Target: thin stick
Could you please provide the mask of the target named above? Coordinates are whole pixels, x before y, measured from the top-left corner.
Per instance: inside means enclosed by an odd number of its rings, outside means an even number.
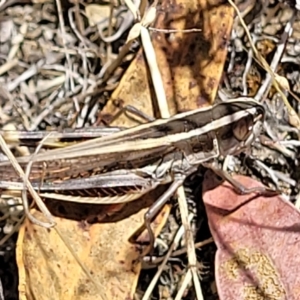
[[[154,49],[151,40],[149,32],[146,28],[142,26],[141,29],[141,37],[143,45],[143,47],[146,57],[151,75],[152,80],[154,87],[155,92],[161,115],[162,118],[168,118],[170,117],[169,110],[166,98],[166,96],[160,71],[159,70]]]

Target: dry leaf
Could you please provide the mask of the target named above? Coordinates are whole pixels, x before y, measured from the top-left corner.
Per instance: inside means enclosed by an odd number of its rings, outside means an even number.
[[[213,173],[206,172],[203,190],[203,197],[209,221],[211,232],[218,248],[215,263],[215,274],[219,296],[221,300],[260,299],[300,299],[300,279],[298,275],[300,271],[300,258],[298,254],[300,249],[300,213],[292,204],[284,200],[281,196],[265,197],[253,194],[247,195],[237,195],[229,183],[219,183]],[[263,185],[250,178],[242,176],[233,177],[247,188]]]
[[[212,104],[215,98],[224,67],[233,19],[233,8],[227,4],[220,4],[217,0],[183,1],[174,3],[171,11],[167,0],[161,6],[154,28],[180,31],[175,33],[152,32],[152,39],[167,98],[170,114],[173,115],[181,111],[191,110],[203,106]],[[110,100],[117,100],[123,102],[124,94],[131,98],[131,105],[151,116],[157,110],[148,104],[152,102],[152,93],[144,59],[143,51],[141,49],[123,77],[120,84]],[[102,113],[115,115],[119,110],[111,101]],[[182,30],[195,28],[203,32],[182,32]],[[121,125],[129,118],[123,115],[119,120]],[[136,126],[139,122],[132,122]]]
[[[204,106],[210,106],[214,101],[222,74],[227,52],[227,45],[229,42],[233,19],[234,14],[233,9],[229,4],[216,0],[203,0],[193,1],[182,0],[172,3],[171,8],[169,2],[165,1],[162,6],[158,14],[157,21],[154,27],[160,29],[178,30],[178,32],[168,34],[160,32],[153,32],[152,39],[156,53],[158,63],[164,82],[164,86],[169,106],[173,103],[174,108],[177,112],[191,110]],[[188,29],[192,29],[203,30],[200,32],[183,32]]]
[[[90,4],[85,7],[85,10],[90,26],[94,26],[96,25],[103,20],[107,18],[109,18],[110,14],[111,8],[109,3],[105,4],[107,5]]]
[[[127,114],[121,114],[114,122],[110,123],[110,119],[117,114],[121,109],[114,104],[115,100],[123,106],[130,105],[136,108],[136,109],[145,113],[149,116],[154,116],[154,110],[151,95],[149,80],[147,73],[147,66],[144,60],[143,54],[139,50],[139,52],[126,71],[122,77],[120,83],[114,92],[107,104],[101,112],[101,118],[109,121],[110,125],[118,126],[122,126],[129,127],[139,125],[141,120],[136,121],[133,119],[128,118]]]
[[[275,73],[275,78],[277,82],[278,82],[281,87],[282,88],[287,91],[290,91],[290,88],[288,80],[286,78]]]
[[[144,17],[143,17],[141,22],[144,27],[148,27],[150,25],[155,21],[157,13],[157,11],[156,7],[152,6],[145,12],[145,13]]]
[[[141,29],[141,23],[137,23],[133,25],[128,35],[126,42],[127,43],[139,37]]]
[[[48,201],[47,205],[55,215],[64,215],[64,217],[55,217],[56,226],[62,233],[83,264],[91,273],[93,277],[103,288],[100,292],[88,278],[54,229],[49,230],[33,224],[27,220],[21,227],[17,248],[17,261],[19,272],[19,293],[21,300],[78,299],[89,300],[104,299],[101,293],[105,292],[107,299],[132,299],[136,288],[137,281],[141,266],[139,261],[140,249],[136,244],[128,242],[134,232],[138,231],[143,223],[146,209],[162,191],[161,189],[124,206],[94,205],[70,205],[64,206],[58,201]],[[167,205],[152,223],[155,232],[159,232],[164,224],[169,213],[169,208]],[[88,217],[95,218],[102,216],[106,216],[102,223],[88,224],[84,220]],[[41,219],[41,213],[33,209],[31,212],[36,218]]]

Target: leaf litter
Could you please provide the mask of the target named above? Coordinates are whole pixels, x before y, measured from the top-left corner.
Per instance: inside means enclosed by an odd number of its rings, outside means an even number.
[[[20,129],[57,129],[95,125],[108,119],[118,111],[112,100],[123,101],[156,116],[157,110],[152,104],[146,64],[140,51],[132,63],[133,53],[138,49],[136,41],[132,40],[120,48],[125,43],[132,24],[128,25],[128,11],[125,5],[111,6],[108,2],[98,17],[96,8],[85,3],[86,18],[82,6],[77,2],[57,10],[53,3],[30,3],[20,6],[11,1],[0,3],[0,88],[1,106],[0,115],[2,124],[13,123]],[[284,83],[283,90],[270,89],[269,77],[270,70],[259,60],[236,16],[230,42],[230,25],[218,36],[219,18],[210,20],[209,13],[216,14],[208,8],[217,4],[213,1],[201,1],[201,17],[195,20],[188,14],[189,20],[196,21],[191,28],[182,28],[182,24],[174,22],[174,27],[179,30],[175,35],[153,31],[152,36],[158,36],[153,40],[170,112],[192,109],[208,102],[213,102],[216,92],[220,100],[250,93],[266,103],[267,119],[260,143],[255,143],[252,152],[220,162],[220,167],[232,173],[238,173],[253,177],[272,187],[281,189],[289,201],[299,206],[299,135],[296,118],[294,124],[291,108],[298,114],[299,78],[298,41],[300,37],[299,15],[284,2],[270,2],[259,9],[259,2],[253,1],[237,2],[250,29],[251,39],[259,46],[260,54],[269,64],[282,83],[285,77],[289,84],[289,90]],[[209,244],[196,251],[201,275],[201,286],[206,299],[228,299],[229,275],[222,272],[221,264],[236,266],[236,261],[228,259],[224,262],[218,254],[214,265],[213,245]],[[20,225],[22,209],[17,199],[5,199],[3,203],[3,225],[11,229],[3,232],[3,259],[8,262],[11,277],[16,281],[17,272],[12,267],[15,233]],[[174,299],[188,263],[185,252],[178,257],[171,256],[162,272],[153,295],[161,299]],[[193,213],[192,229],[194,238],[200,242],[210,237],[203,208],[198,202],[202,175],[195,175],[187,184],[186,191],[189,208]],[[248,249],[254,245],[256,232],[247,229],[253,237],[245,239],[245,250],[237,251],[238,258],[250,261],[250,269],[259,269],[252,261],[259,255],[264,258],[264,263],[278,272],[278,295],[288,295],[292,289],[285,284],[288,278],[277,270],[277,262],[266,246],[266,254],[259,249],[249,253]],[[192,51],[197,49],[199,43],[214,38],[223,38],[223,45],[229,44],[229,50],[223,73],[223,77],[219,85],[227,48],[217,54],[218,47],[209,50],[205,47],[198,49],[204,59],[201,66],[195,64],[194,76],[187,78],[191,73],[189,68],[182,68],[188,61],[183,62],[178,54],[187,53],[196,58]],[[167,225],[158,240],[156,255],[164,255],[180,223],[176,204]],[[109,223],[79,229],[75,225],[72,236],[82,230],[81,238],[85,238],[93,246],[103,243],[90,238],[92,232],[101,232],[104,227],[112,230],[113,226]],[[152,276],[151,269],[145,269],[141,275],[136,295],[142,295]],[[181,20],[185,10],[174,10],[165,24],[157,23],[159,28],[171,29],[173,20]],[[276,201],[282,209],[281,221],[290,213],[297,218],[297,213],[279,196]],[[250,210],[249,216],[262,214],[261,205],[255,201],[250,208],[246,205],[239,211]],[[25,258],[30,259],[30,255],[39,255],[34,260],[36,265],[41,264],[41,272],[47,268],[41,261],[40,250],[30,250]],[[0,273],[6,298],[17,291],[11,290],[6,275]],[[169,37],[166,41],[171,51],[160,55],[159,39]],[[136,273],[131,282],[123,291],[129,295],[135,291]],[[263,299],[254,286],[249,285],[243,293],[255,294],[257,299]],[[202,33],[180,33],[180,29],[208,29]],[[205,83],[194,95],[190,87],[199,87],[199,71]],[[182,298],[190,299],[194,297],[192,288],[186,288]],[[126,236],[119,240],[120,249],[129,245]],[[289,232],[279,231],[277,235],[289,241]],[[291,105],[288,109],[282,103],[282,92]],[[188,41],[193,41],[193,37],[203,37],[188,49]],[[123,115],[118,124],[132,126]],[[18,262],[20,276],[19,280],[23,279],[21,256]],[[177,244],[177,250],[186,246],[182,238]],[[214,287],[213,266],[221,273],[216,272],[216,288]],[[267,198],[262,197],[261,201],[274,209]],[[239,286],[243,280],[243,274],[233,283]],[[211,225],[215,220],[208,211],[207,216]],[[23,243],[19,246],[23,252],[30,243]],[[220,247],[219,240],[212,229],[212,234],[216,243]],[[230,13],[226,19],[230,23],[234,15]],[[263,277],[259,282],[262,286],[268,277]],[[241,299],[239,295],[230,295],[231,299]],[[125,219],[131,227],[134,219]],[[91,18],[89,8],[97,15]],[[21,229],[30,228],[28,221]],[[185,39],[176,44],[180,35]],[[114,7],[113,12],[108,15],[109,8]],[[214,80],[210,80],[208,75],[214,74]],[[210,22],[216,31],[210,31]],[[89,20],[90,27],[82,21]],[[235,229],[228,233],[230,239]],[[246,184],[253,184],[248,177]],[[27,288],[35,282],[27,282]],[[61,31],[55,27],[59,22]],[[229,223],[234,229],[239,226]],[[84,250],[85,255],[92,250]],[[119,209],[114,207],[112,214]],[[83,283],[82,288],[86,289],[87,285]],[[103,22],[96,17],[104,18]],[[235,196],[239,201],[243,198]],[[180,102],[174,104],[174,99]]]

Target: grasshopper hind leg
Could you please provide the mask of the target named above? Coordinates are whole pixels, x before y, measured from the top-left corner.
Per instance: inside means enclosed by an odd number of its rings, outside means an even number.
[[[149,246],[145,247],[145,250],[142,252],[141,257],[145,256],[146,254],[150,254],[150,257],[153,252],[155,239],[155,236],[151,226],[151,222],[153,219],[159,212],[162,208],[173,195],[177,190],[183,183],[185,179],[185,176],[180,176],[180,178],[176,179],[175,180],[170,186],[153,204],[148,210],[144,216],[144,225],[148,232],[149,238]]]

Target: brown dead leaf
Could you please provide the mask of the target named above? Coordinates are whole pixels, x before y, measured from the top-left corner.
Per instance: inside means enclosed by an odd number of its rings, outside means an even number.
[[[153,107],[152,96],[150,89],[149,79],[147,73],[147,66],[144,60],[143,53],[140,51],[125,72],[119,84],[107,104],[101,112],[101,117],[108,120],[119,112],[120,108],[116,106],[114,102],[117,102],[124,106],[131,105],[138,110],[143,112],[150,116],[154,116],[157,111],[156,107]],[[141,120],[130,119],[126,114],[122,114],[113,122],[109,125],[131,127],[140,124]]]
[[[93,283],[87,280],[86,276],[58,235],[54,230],[49,230],[34,226],[27,220],[24,226],[25,230],[21,255],[18,261],[19,266],[23,263],[25,267],[26,280],[25,284],[27,299],[102,299]],[[132,221],[125,220],[126,227],[121,231],[116,224],[96,224],[92,226],[83,226],[80,222],[76,222],[64,219],[56,218],[57,226],[68,239],[71,246],[85,265],[92,273],[96,281],[102,284],[105,289],[108,299],[124,299],[132,297],[131,290],[131,284],[125,277],[135,276],[137,265],[131,264],[139,257],[132,244],[127,251],[126,256],[123,250],[125,240],[129,238],[130,232],[126,230],[132,228]],[[35,217],[41,217],[41,212],[34,212]]]
[[[106,299],[132,299],[136,288],[137,281],[141,266],[139,261],[140,249],[137,245],[129,242],[131,235],[141,227],[146,209],[158,195],[161,191],[155,191],[139,200],[126,204],[119,213],[116,207],[108,206],[96,206],[82,205],[78,207],[67,206],[63,209],[59,200],[53,207],[48,203],[53,213],[69,209],[67,215],[70,219],[55,217],[56,226],[60,230],[82,262],[91,273],[94,279],[105,288]],[[21,300],[37,299],[41,300],[58,299],[86,299],[103,299],[93,283],[87,277],[54,229],[49,230],[32,224],[27,220],[20,230],[17,248],[17,262],[19,270],[19,293]],[[108,215],[103,222],[90,225],[80,220],[84,220],[83,213],[91,214],[88,210],[99,216],[103,215],[101,209]],[[154,230],[159,232],[169,213],[169,209],[167,205],[153,223]],[[36,218],[41,219],[41,213],[35,210],[30,211]]]
[[[167,98],[170,107],[173,102],[173,105],[178,112],[192,110],[204,106],[212,105],[214,101],[222,74],[227,52],[227,47],[230,37],[234,14],[233,8],[223,1],[215,0],[203,0],[193,1],[181,0],[170,3],[166,0],[158,13],[157,21],[155,27],[159,29],[166,29],[179,30],[180,32],[167,34],[160,32],[153,32],[152,38],[157,57],[158,64],[162,75]],[[202,30],[201,32],[181,32],[186,29],[198,29]]]
[[[300,258],[298,254],[300,249],[300,213],[292,204],[284,200],[281,196],[265,197],[253,194],[247,195],[239,195],[235,193],[231,185],[227,182],[220,184],[211,172],[206,172],[203,190],[203,197],[209,221],[211,232],[218,248],[215,263],[216,281],[220,299],[240,300],[245,299],[300,299],[300,280],[298,275],[300,271]],[[263,185],[250,178],[242,176],[234,176],[240,183],[249,188]]]
[[[181,31],[187,29],[199,29],[203,32],[178,32],[174,33],[152,32],[152,42],[155,50],[157,61],[162,77],[168,103],[170,116],[182,111],[192,110],[204,106],[211,105],[214,101],[222,74],[227,52],[227,45],[229,41],[234,14],[231,6],[218,0],[205,0],[191,1],[181,0],[170,4],[165,0],[157,14],[156,29],[169,29]],[[120,84],[112,96],[111,100],[123,101],[127,97],[132,99],[127,103],[150,115],[159,117],[154,99],[154,95],[150,85],[151,80],[147,71],[142,48],[123,76]],[[119,109],[110,101],[101,114],[115,115]],[[118,124],[121,125],[128,122],[128,117],[122,115],[118,120]],[[132,122],[131,125],[137,125],[137,122]]]

